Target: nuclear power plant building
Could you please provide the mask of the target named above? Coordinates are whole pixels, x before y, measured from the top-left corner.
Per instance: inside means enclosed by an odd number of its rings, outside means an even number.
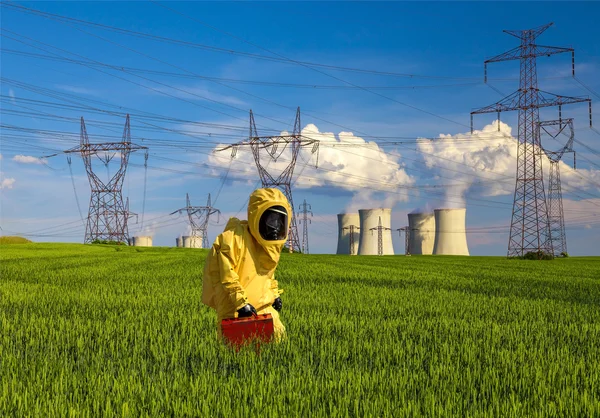
[[[187,248],[202,248],[202,238],[198,236],[183,236],[182,239],[182,247]]]
[[[412,213],[408,214],[409,240],[409,253],[416,255],[429,255],[433,254],[435,239],[435,233],[436,227],[434,213],[430,212],[431,213]]]
[[[345,214],[338,214],[338,242],[336,254],[345,254],[356,255],[358,251],[360,236],[360,221],[358,213],[347,213]]]
[[[378,248],[379,234],[377,230],[372,228],[378,228],[381,219],[382,232],[381,230],[382,251],[382,255],[394,255],[392,240],[391,227],[391,208],[378,208],[376,209],[359,209],[360,229],[360,243],[358,249],[358,255],[378,255]]]
[[[433,250],[433,254],[438,255],[469,255],[466,234],[466,208],[459,209],[438,209],[434,210],[435,224],[435,241]]]
[[[134,236],[132,239],[132,245],[134,246],[147,247],[151,247],[152,245],[152,236]]]

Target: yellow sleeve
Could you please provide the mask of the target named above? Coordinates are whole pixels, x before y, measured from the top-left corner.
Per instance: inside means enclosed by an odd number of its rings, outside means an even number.
[[[217,253],[219,263],[220,277],[220,281],[229,296],[231,302],[237,311],[248,303],[245,291],[241,285],[239,279],[239,277],[235,269],[235,258],[232,253],[232,248],[224,243],[222,243]]]
[[[275,278],[274,273],[271,279],[271,288],[275,296],[275,298],[279,297],[284,291],[284,290],[279,288],[278,286],[278,282]]]

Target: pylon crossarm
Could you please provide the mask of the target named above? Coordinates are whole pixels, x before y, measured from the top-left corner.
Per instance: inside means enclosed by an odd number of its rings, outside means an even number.
[[[291,142],[295,137],[294,135],[274,135],[270,136],[262,136],[251,139],[254,140],[259,141],[263,143],[267,143],[267,142],[271,143],[283,141],[287,143]]]
[[[190,207],[192,208],[187,208],[187,211],[188,215],[194,215],[202,211],[202,208],[196,208]]]
[[[573,54],[575,50],[571,48],[557,47],[538,45],[533,45],[534,49],[533,55],[528,50],[527,55],[536,57],[549,56],[557,54],[569,52]],[[516,60],[524,58],[522,49],[521,45],[510,50],[489,59],[484,62],[486,64],[494,62],[498,62],[512,60]]]
[[[475,114],[494,113],[518,110],[521,108],[522,91],[516,91],[503,99],[491,105],[472,111],[471,115]],[[587,97],[578,97],[562,96],[543,91],[537,91],[538,101],[535,107],[540,108],[587,102],[592,101]]]
[[[537,107],[539,108],[555,106],[560,106],[568,104],[572,104],[586,102],[591,102],[591,98],[582,96],[579,97],[563,96],[548,92],[539,90],[538,93],[538,103]]]
[[[223,147],[216,150],[218,152],[227,150],[235,147],[237,148],[243,146],[251,146],[256,147],[260,149],[265,149],[277,145],[284,143],[286,145],[293,142],[295,140],[299,142],[298,146],[303,147],[310,146],[321,141],[313,139],[305,140],[300,138],[302,137],[291,135],[287,135],[285,136],[276,136],[262,137],[254,138],[249,141],[244,141],[233,144],[228,145]]]
[[[560,119],[543,121],[538,122],[539,126],[541,127],[558,125],[562,125],[561,131],[571,123],[573,122],[573,118],[562,118],[564,119]]]
[[[215,213],[220,211],[218,209],[214,209],[210,207],[200,206],[189,206],[191,207],[187,207],[179,209],[169,214],[171,214],[171,215],[179,212],[180,213],[185,212],[191,214],[195,214],[202,211],[202,210],[206,210],[210,209],[216,211],[210,214]]]
[[[484,65],[492,62],[497,62],[509,60],[513,60],[520,59],[521,57],[521,47],[520,46],[513,48],[510,50],[493,57],[488,59],[484,61]]]
[[[519,105],[521,98],[522,93],[520,91],[516,91],[495,103],[473,111],[472,110],[471,115],[476,114],[495,113],[514,110],[519,109]]]
[[[144,149],[148,149],[148,147],[138,145],[127,142],[112,142],[114,143],[84,144],[67,150],[63,153],[77,153],[89,155],[93,155],[99,152],[118,151],[132,151]]]
[[[531,38],[535,38],[545,31],[551,26],[553,25],[553,21],[549,23],[533,29],[525,30],[503,30],[503,32],[518,38],[519,39]]]
[[[561,53],[564,53],[569,52],[574,53],[574,49],[572,48],[558,47],[539,45],[535,45],[536,56],[549,56]]]

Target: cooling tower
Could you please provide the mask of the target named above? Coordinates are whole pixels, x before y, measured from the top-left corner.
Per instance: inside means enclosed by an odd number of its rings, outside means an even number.
[[[181,237],[177,237],[176,240],[176,247],[183,247],[182,239]]]
[[[133,246],[151,247],[152,245],[152,237],[150,236],[135,236],[132,238]]]
[[[381,230],[382,238],[382,255],[394,255],[392,240],[391,227],[391,208],[379,208],[377,209],[363,209],[359,210],[360,228],[360,243],[358,249],[358,255],[378,255],[378,231],[370,228],[377,228],[379,224],[379,219],[381,219],[381,224],[383,228],[389,228]]]
[[[409,253],[417,255],[431,255],[433,251],[435,239],[435,220],[434,213],[408,213],[409,233]]]
[[[436,231],[435,232],[435,240],[433,254],[438,255],[469,255],[465,228],[466,224],[466,208],[460,209],[438,209],[434,210]]]
[[[338,242],[336,254],[347,254],[356,255],[359,246],[360,234],[359,226],[360,222],[359,215],[355,213],[349,214],[338,214]],[[353,242],[353,250],[350,249],[350,227],[354,225]]]
[[[186,248],[202,248],[202,237],[184,236],[182,238],[182,246]]]

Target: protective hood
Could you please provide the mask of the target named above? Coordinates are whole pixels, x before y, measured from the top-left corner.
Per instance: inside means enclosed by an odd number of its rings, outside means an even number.
[[[274,206],[282,206],[287,212],[287,232],[291,223],[292,211],[288,201],[284,194],[280,190],[273,188],[262,188],[254,191],[250,196],[248,206],[248,225],[250,232],[254,238],[259,244],[269,255],[269,257],[277,262],[282,249],[287,239],[287,233],[285,238],[280,240],[267,240],[262,237],[259,231],[259,223],[262,216],[266,210]]]

